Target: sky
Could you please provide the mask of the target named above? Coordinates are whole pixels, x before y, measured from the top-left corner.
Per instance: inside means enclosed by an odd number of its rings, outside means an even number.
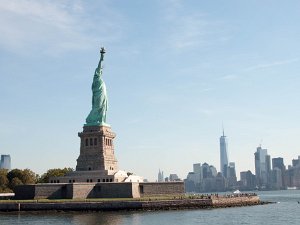
[[[103,78],[106,84],[109,101],[107,121],[117,135],[114,142],[116,155],[120,169],[132,172],[155,182],[159,168],[163,170],[165,176],[175,172],[182,178],[186,177],[193,164],[206,162],[215,166],[219,171],[219,138],[222,134],[222,123],[228,140],[229,161],[235,162],[237,173],[250,169],[254,174],[254,153],[259,145],[267,149],[271,157],[283,157],[286,165],[299,156],[300,112],[300,1],[288,1],[255,0],[249,1],[229,0],[225,1],[183,0],[160,0],[146,1],[138,0],[64,1],[0,0],[0,154],[11,154],[13,168],[30,169],[41,174],[52,168],[75,167],[79,154],[80,140],[78,136],[91,109],[92,92],[91,87],[94,70],[98,64],[100,47],[104,46],[107,52],[104,61]]]

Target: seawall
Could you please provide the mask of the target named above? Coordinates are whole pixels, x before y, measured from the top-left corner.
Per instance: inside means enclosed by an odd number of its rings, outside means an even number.
[[[48,202],[6,202],[0,203],[0,211],[4,212],[11,211],[46,211],[50,210],[63,211],[108,211],[131,210],[167,210],[190,209],[199,209],[225,207],[230,207],[247,206],[263,204],[260,201],[258,196],[249,196],[247,197],[236,197],[228,198],[222,197],[206,199],[185,199],[163,200],[140,201],[132,200],[127,201],[117,200],[101,201],[101,200],[93,202],[78,201]]]

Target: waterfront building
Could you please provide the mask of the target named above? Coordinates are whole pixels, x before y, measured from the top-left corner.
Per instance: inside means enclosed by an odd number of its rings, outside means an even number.
[[[197,163],[193,164],[193,172],[200,174],[201,174],[201,163]]]
[[[223,177],[221,173],[217,173],[217,172],[216,168],[212,165],[207,164],[209,163],[203,163],[202,165],[199,163],[195,163],[197,164],[193,164],[193,172],[189,172],[186,179],[184,180],[185,184],[185,190],[188,192],[204,192],[221,191],[225,191],[227,186],[227,180]]]
[[[262,149],[260,145],[258,148],[257,146],[257,151],[254,153],[255,157],[255,174],[257,179],[257,183],[259,187],[259,188],[264,189],[270,188],[270,176],[271,166],[270,159],[270,155],[267,154],[267,149]]]
[[[248,171],[244,171],[240,172],[240,189],[243,190],[254,190],[256,186],[256,178],[254,174],[249,170]]]
[[[281,185],[280,189],[285,188],[286,186],[286,184],[285,179],[286,181],[285,174],[286,168],[284,164],[284,159],[280,157],[276,157],[278,158],[272,158],[272,169],[273,171],[277,168],[281,170]],[[273,183],[275,178],[273,177],[276,175],[272,174],[273,179],[272,177]],[[274,173],[276,173],[275,171]]]
[[[230,189],[234,188],[237,184],[237,179],[236,175],[235,164],[234,162],[230,162],[228,167],[227,168],[227,173],[226,180],[227,178],[228,188]]]
[[[211,177],[216,177],[218,173],[216,167],[212,165],[209,166]]]
[[[220,138],[220,170],[224,177],[225,177],[224,174],[226,173],[225,171],[228,165],[228,147],[227,138],[224,133],[224,128],[223,130],[223,134]]]
[[[11,159],[10,155],[1,155],[0,168],[0,169],[4,169],[11,170]]]
[[[295,167],[299,165],[300,165],[300,156],[298,156],[298,159],[293,159],[292,162],[292,166]]]
[[[272,158],[272,168],[274,171],[274,168],[279,168],[281,170],[285,170],[285,167],[283,158],[279,157],[275,158]]]
[[[203,179],[212,177],[212,171],[210,169],[209,163],[208,165],[206,162],[202,164],[202,169]]]
[[[203,179],[203,175],[201,163],[196,163],[194,164],[193,165],[193,172],[189,172],[186,179],[184,180],[185,186],[186,193],[187,192],[200,192],[200,183],[201,183]]]
[[[177,174],[170,174],[169,177],[169,181],[173,182],[174,181],[180,181],[180,179]]]
[[[195,163],[197,164],[193,164],[193,168],[194,178],[193,178],[195,181],[195,183],[200,183],[203,178],[202,167],[201,168],[201,163]]]
[[[197,183],[195,177],[196,177],[194,172],[189,172],[186,179],[184,179],[185,191],[185,192],[189,193],[187,192],[201,192],[196,190],[196,185]]]
[[[277,167],[275,167],[271,172],[271,188],[274,190],[279,190],[283,188],[282,175],[282,170]]]
[[[289,164],[288,169],[285,173],[285,178],[286,186],[289,187],[295,187],[300,188],[300,156],[298,156],[298,159],[293,159],[292,161],[292,165],[290,165]]]

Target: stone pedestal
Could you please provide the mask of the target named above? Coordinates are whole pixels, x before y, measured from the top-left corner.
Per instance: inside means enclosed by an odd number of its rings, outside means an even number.
[[[110,127],[106,126],[83,126],[83,132],[77,133],[81,140],[80,150],[80,154],[77,160],[76,171],[93,171],[97,170],[103,171],[107,171],[107,174],[112,174],[119,170],[118,169],[117,161],[114,154],[114,147],[113,140],[116,135],[112,131]]]

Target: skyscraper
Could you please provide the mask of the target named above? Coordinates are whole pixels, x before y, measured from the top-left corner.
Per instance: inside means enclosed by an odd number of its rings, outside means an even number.
[[[257,180],[258,186],[262,188],[266,188],[269,186],[270,182],[270,174],[271,168],[270,155],[267,154],[267,149],[262,149],[260,145],[258,148],[257,146],[257,151],[254,153],[255,157],[255,173]]]
[[[256,182],[255,175],[249,170],[247,171],[240,172],[240,179],[242,183],[242,189],[248,190],[252,190],[254,189],[256,185]]]
[[[6,169],[10,170],[11,168],[11,159],[10,155],[1,155],[0,168],[1,169]]]
[[[285,167],[283,158],[279,157],[272,159],[272,167],[273,171],[275,171],[272,175],[273,176],[272,178],[273,182],[275,178],[277,183],[277,184],[279,187],[280,188],[284,188],[286,185],[285,179],[286,167]],[[278,177],[278,172],[276,172],[276,167],[277,168],[281,170],[281,185],[280,187],[279,183],[280,185],[280,181],[278,181],[280,178],[276,178]]]
[[[283,158],[279,157],[275,158],[273,158],[272,161],[272,169],[275,170],[273,169],[278,168],[283,171],[285,170],[285,166],[284,163]]]
[[[223,130],[223,134],[220,138],[220,170],[222,173],[224,177],[224,174],[226,174],[226,171],[224,170],[227,170],[228,164],[228,156],[227,149],[228,147],[227,142],[227,138],[224,134],[224,128]]]
[[[158,178],[158,182],[164,182],[164,175],[162,170],[161,172],[159,168]]]

